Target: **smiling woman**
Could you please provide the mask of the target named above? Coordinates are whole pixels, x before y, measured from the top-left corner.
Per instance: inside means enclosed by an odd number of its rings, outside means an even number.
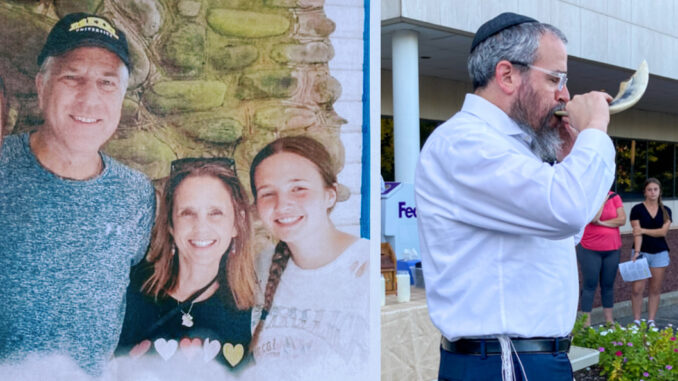
[[[230,368],[242,370],[249,361],[251,308],[254,302],[255,277],[247,197],[229,162],[221,159],[183,159],[175,163],[165,186],[147,260],[133,272],[127,295],[127,309],[117,354],[136,357],[148,353],[164,361],[181,362],[185,357],[175,355],[179,348],[183,354],[201,352],[201,359],[208,361],[214,359]]]
[[[277,139],[266,146],[256,155],[250,168],[250,180],[258,215],[266,227],[279,242],[275,247],[260,254],[257,269],[260,285],[257,303],[258,318],[253,336],[257,344],[252,348],[257,364],[251,379],[275,378],[284,370],[286,379],[362,380],[368,378],[366,374],[369,335],[368,326],[369,253],[368,241],[338,230],[329,216],[337,200],[337,184],[335,168],[329,154],[322,144],[309,137],[295,136]]]
[[[189,276],[203,275],[194,273],[201,268],[210,272],[216,272],[221,258],[228,249],[232,240],[237,234],[234,221],[234,210],[229,191],[216,178],[204,176],[187,178],[180,184],[175,193],[175,203],[172,213],[172,219],[173,223],[169,230],[173,237],[179,254],[179,267],[186,269],[184,277],[188,280]],[[181,295],[182,300],[189,295]],[[199,280],[206,277],[199,276]]]
[[[655,178],[648,178],[643,186],[645,199],[642,203],[635,205],[631,210],[629,221],[633,229],[634,243],[632,253],[632,261],[641,258],[646,258],[652,276],[648,279],[632,281],[632,293],[631,298],[632,308],[635,324],[640,325],[642,302],[645,287],[649,282],[649,290],[647,312],[648,310],[648,325],[654,327],[656,314],[658,310],[661,296],[662,285],[666,270],[670,263],[669,248],[666,237],[672,221],[672,213],[670,208],[665,206],[662,201],[661,182]]]

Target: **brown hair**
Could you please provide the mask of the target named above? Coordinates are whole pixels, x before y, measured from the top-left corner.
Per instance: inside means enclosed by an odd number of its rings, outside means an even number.
[[[221,180],[232,197],[237,235],[232,241],[221,262],[218,278],[221,290],[227,284],[237,308],[242,310],[253,307],[255,298],[256,277],[250,218],[248,198],[241,184],[233,170],[221,164],[196,162],[171,173],[165,184],[163,193],[161,197],[157,219],[153,229],[151,242],[147,260],[153,267],[152,275],[143,283],[142,291],[156,298],[166,295],[177,286],[179,267],[178,256],[174,240],[168,229],[173,226],[172,215],[175,192],[182,181],[189,177],[209,176]]]
[[[309,160],[316,166],[326,187],[336,187],[337,179],[331,157],[323,145],[314,139],[306,136],[291,136],[279,138],[268,144],[254,157],[250,169],[250,183],[253,196],[256,204],[257,194],[255,180],[256,169],[265,159],[278,153],[286,152],[293,153]],[[270,268],[264,296],[264,304],[262,308],[261,316],[255,328],[250,346],[250,350],[254,349],[265,320],[272,305],[275,294],[283,272],[287,266],[291,253],[287,244],[281,241],[276,245]]]
[[[662,211],[663,219],[663,223],[670,219],[669,215],[666,209],[663,204],[661,197],[661,185],[660,181],[656,178],[651,177],[653,178],[648,178],[645,182],[643,186],[643,192],[644,194],[645,190],[650,183],[655,184],[659,187],[660,193],[658,199],[658,204]]]
[[[306,136],[290,136],[276,139],[264,147],[253,159],[250,169],[250,184],[255,203],[257,198],[255,179],[255,173],[257,168],[265,159],[278,153],[286,152],[298,155],[312,162],[317,168],[324,182],[326,187],[335,187],[337,182],[336,174],[331,157],[325,147],[320,143],[314,139]]]

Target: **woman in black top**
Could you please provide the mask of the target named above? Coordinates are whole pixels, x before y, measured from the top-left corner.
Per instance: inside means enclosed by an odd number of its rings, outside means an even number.
[[[669,249],[665,238],[671,223],[671,210],[662,204],[661,195],[661,183],[655,178],[648,178],[644,185],[645,201],[634,206],[631,211],[630,220],[634,237],[634,250],[633,261],[639,258],[647,258],[652,277],[649,282],[648,313],[648,325],[654,327],[654,320],[658,309],[663,281],[666,268],[669,264]],[[643,294],[647,280],[639,280],[632,283],[632,309],[636,324],[640,324],[641,311]]]
[[[251,235],[248,198],[236,176],[231,159],[182,159],[174,162],[160,202],[159,211],[146,261],[133,271],[127,295],[127,307],[117,354],[137,357],[148,354],[159,356],[163,361],[176,363],[193,359],[194,364],[204,364],[215,360],[230,368],[240,369],[250,360],[251,317],[256,281]]]

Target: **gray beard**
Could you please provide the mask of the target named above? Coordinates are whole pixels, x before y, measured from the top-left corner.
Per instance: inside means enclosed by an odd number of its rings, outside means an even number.
[[[557,154],[563,142],[556,128],[552,128],[549,124],[554,112],[563,107],[557,107],[551,110],[539,121],[539,125],[535,128],[529,124],[529,116],[532,111],[530,103],[536,101],[536,96],[532,87],[527,87],[519,93],[518,98],[511,108],[509,116],[531,139],[530,149],[534,154],[545,162],[552,164],[557,161]]]
[[[544,124],[537,130],[536,130],[527,124],[514,119],[514,120],[522,130],[531,138],[530,149],[533,153],[543,161],[549,163],[555,163],[557,160],[557,155],[558,151],[562,145],[562,140],[557,129],[552,128]]]

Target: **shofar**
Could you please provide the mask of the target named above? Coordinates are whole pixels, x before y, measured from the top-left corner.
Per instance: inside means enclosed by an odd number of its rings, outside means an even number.
[[[644,59],[634,74],[626,81],[621,82],[618,94],[615,97],[609,105],[609,113],[612,115],[628,109],[637,103],[641,98],[646,90],[649,79],[649,72],[647,63]],[[567,116],[567,111],[556,111],[554,115],[563,116]]]

